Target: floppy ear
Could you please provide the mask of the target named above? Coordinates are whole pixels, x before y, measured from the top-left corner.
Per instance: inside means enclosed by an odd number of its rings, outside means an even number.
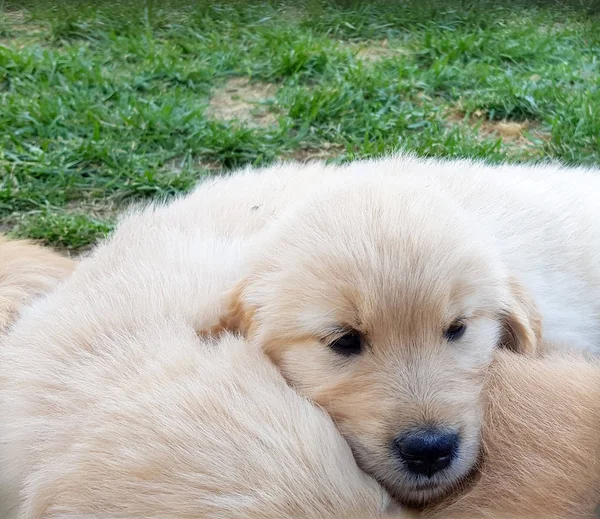
[[[536,355],[540,353],[542,342],[542,318],[537,308],[535,301],[530,293],[514,278],[509,278],[510,302],[505,315],[505,334],[501,344],[506,348],[515,352],[530,355]]]
[[[247,336],[251,334],[253,328],[254,320],[255,308],[247,303],[244,299],[244,293],[247,287],[247,281],[243,281],[236,286],[229,295],[229,299],[227,304],[226,313],[221,319],[220,324],[224,329],[238,333]]]
[[[213,337],[218,336],[224,332],[230,332],[242,335],[247,337],[252,332],[255,309],[244,301],[243,296],[247,285],[247,281],[243,281],[236,285],[227,297],[224,314],[220,318],[218,324],[206,329],[200,330],[196,333],[202,337]]]

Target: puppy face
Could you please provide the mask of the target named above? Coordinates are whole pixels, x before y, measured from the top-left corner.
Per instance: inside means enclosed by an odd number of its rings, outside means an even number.
[[[290,384],[328,411],[349,443],[359,464],[405,503],[420,505],[444,494],[473,468],[478,456],[482,408],[481,391],[494,348],[503,343],[515,349],[531,350],[535,342],[535,318],[523,292],[510,282],[495,255],[494,248],[461,211],[431,187],[399,184],[379,185],[365,182],[324,193],[284,217],[268,232],[249,277],[237,288],[225,326],[240,329],[259,343],[277,365]]]

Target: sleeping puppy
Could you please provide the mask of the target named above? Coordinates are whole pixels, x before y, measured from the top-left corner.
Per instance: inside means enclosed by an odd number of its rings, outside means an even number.
[[[524,238],[503,227],[503,215],[512,205],[503,200],[486,207],[480,194],[472,201],[456,195],[454,181],[441,174],[360,175],[349,168],[346,177],[337,176],[269,223],[251,255],[249,273],[234,290],[228,313],[216,329],[239,330],[266,352],[293,387],[328,411],[350,444],[360,466],[379,481],[401,502],[418,506],[441,497],[471,473],[478,458],[483,407],[482,391],[493,354],[498,346],[529,355],[539,354],[542,336],[548,336],[550,344],[569,336],[585,348],[599,344],[600,322],[600,229],[595,221],[574,235],[570,225],[556,230],[554,242],[523,228]],[[548,227],[551,213],[522,213],[521,217],[531,217],[542,228]],[[569,323],[554,307],[562,296],[567,301],[565,314],[581,317]],[[464,184],[466,192],[479,184]],[[538,303],[548,310],[542,317]],[[563,238],[572,244],[567,251]]]
[[[351,446],[360,466],[384,485],[399,501],[417,506],[439,497],[471,472],[478,457],[483,406],[482,393],[488,368],[498,343],[517,351],[532,352],[537,346],[540,330],[534,307],[504,269],[489,237],[477,230],[459,208],[433,187],[422,187],[400,180],[378,179],[330,189],[281,216],[257,243],[248,276],[236,289],[228,317],[220,324],[223,328],[240,330],[267,353],[293,387],[328,411]]]
[[[158,226],[136,214],[123,223],[113,238],[80,264],[73,274],[45,298],[34,302],[0,341],[0,518],[5,519],[148,519],[306,518],[373,519],[392,511],[404,518],[383,489],[358,468],[349,448],[326,413],[295,392],[263,353],[243,340],[226,334],[216,343],[200,338],[194,330],[218,308],[221,288],[231,282],[241,256],[237,242],[194,231]],[[51,260],[47,271],[38,263],[40,276],[54,272]]]
[[[0,333],[6,330],[16,319],[23,309],[35,299],[48,292],[73,271],[76,262],[60,255],[49,249],[23,240],[9,240],[0,235]]]
[[[517,519],[592,519],[596,505],[600,504],[600,363],[577,356],[554,355],[541,359],[534,359],[499,351],[491,366],[486,387],[487,410],[483,427],[483,460],[475,483],[422,514],[426,519],[461,519],[470,518]]]
[[[421,159],[407,154],[373,160],[357,161],[341,166],[312,163],[308,164],[288,163],[261,169],[247,169],[234,174],[205,181],[193,192],[165,208],[164,217],[181,221],[186,218],[198,225],[209,220],[222,235],[245,237],[261,231],[291,207],[336,185],[348,184],[357,178],[389,179],[398,178],[435,187],[467,215],[469,228],[487,235],[509,274],[513,277],[516,290],[522,290],[525,298],[530,294],[543,324],[544,339],[548,345],[568,346],[600,353],[600,206],[597,202],[600,191],[600,169],[567,168],[552,164],[526,165],[488,165],[482,162]],[[468,231],[462,241],[471,242]]]
[[[600,344],[600,223],[597,200],[600,178],[585,171],[548,166],[487,166],[481,163],[430,161],[403,156],[339,166],[286,164],[258,171],[251,170],[206,182],[190,195],[124,224],[161,235],[174,231],[190,234],[209,225],[216,235],[245,242],[257,241],[251,252],[250,273],[244,260],[234,270],[241,278],[228,307],[221,299],[195,321],[195,326],[243,331],[265,349],[293,385],[332,413],[354,449],[360,465],[386,485],[400,500],[417,504],[442,496],[471,471],[477,458],[482,407],[479,395],[492,352],[498,345],[533,356],[562,343],[593,350]],[[190,302],[202,290],[204,266],[189,281]],[[188,238],[155,247],[181,248]],[[135,244],[123,239],[122,250],[137,250]],[[232,277],[221,288],[225,291],[238,281]]]

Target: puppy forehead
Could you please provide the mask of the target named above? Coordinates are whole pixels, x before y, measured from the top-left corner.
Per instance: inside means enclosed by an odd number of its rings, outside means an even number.
[[[426,269],[419,271],[402,261],[366,265],[346,255],[335,257],[328,253],[320,256],[313,252],[303,259],[300,252],[294,256],[294,262],[263,277],[260,288],[251,295],[250,302],[256,303],[261,320],[288,332],[293,336],[300,332],[322,337],[338,331],[340,327],[351,327],[372,335],[400,335],[404,337],[427,333],[439,335],[441,327],[460,317],[472,318],[483,313],[492,314],[498,310],[498,290],[493,280],[483,278],[476,268],[460,262],[447,272],[432,269],[430,274]]]
[[[341,277],[361,275],[366,278],[383,278],[387,282],[390,277],[408,274],[413,278],[442,277],[457,268],[484,268],[494,248],[458,206],[428,186],[418,186],[377,183],[362,183],[330,191],[309,201],[287,214],[280,225],[276,225],[269,244],[274,250],[274,261],[278,257],[287,265],[297,263],[305,269],[310,261],[313,270],[322,270],[324,274],[335,274]]]
[[[345,279],[332,275],[317,280],[310,274],[302,277],[298,284],[283,285],[282,289],[287,292],[290,302],[295,302],[297,321],[305,329],[326,329],[338,326],[348,326],[367,332],[391,328],[398,330],[411,324],[438,329],[458,318],[471,318],[495,313],[498,303],[497,291],[490,286],[477,286],[467,277],[434,276],[430,279],[413,278],[410,274],[399,269],[386,277],[380,273],[375,276],[350,276]]]
[[[457,208],[447,206],[443,200],[434,208],[425,191],[404,190],[396,191],[380,186],[366,186],[361,193],[354,188],[331,193],[288,215],[282,225],[276,226],[267,244],[259,276],[261,280],[247,298],[259,307],[266,305],[278,310],[275,315],[286,324],[319,330],[338,325],[358,327],[388,325],[390,321],[429,320],[438,328],[441,321],[454,319],[476,307],[482,310],[495,308],[501,276],[488,245],[466,226]]]

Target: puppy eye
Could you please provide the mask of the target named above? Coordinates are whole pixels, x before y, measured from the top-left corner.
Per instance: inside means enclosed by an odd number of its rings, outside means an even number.
[[[362,339],[359,333],[353,330],[346,333],[329,344],[329,347],[338,354],[346,356],[351,356],[360,354],[362,350]]]
[[[451,342],[458,340],[463,336],[466,330],[466,324],[461,320],[457,320],[450,325],[444,333],[445,336],[448,341]]]

